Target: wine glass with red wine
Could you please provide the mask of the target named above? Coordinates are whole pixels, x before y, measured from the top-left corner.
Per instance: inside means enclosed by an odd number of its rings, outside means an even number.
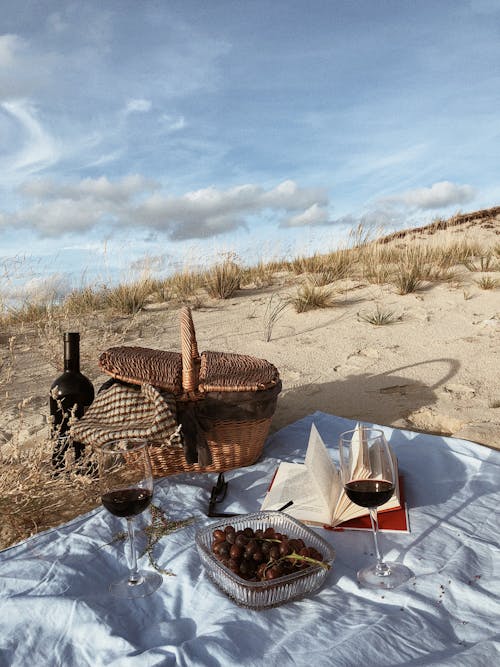
[[[110,592],[117,597],[128,598],[144,597],[154,592],[162,584],[162,578],[158,573],[138,570],[136,549],[134,539],[134,517],[144,511],[150,504],[153,494],[153,479],[147,441],[128,439],[121,439],[104,444],[98,451],[100,489],[102,502],[105,508],[114,515],[127,519],[130,553],[129,567],[130,571],[127,578],[110,585]]]
[[[377,508],[387,502],[394,493],[396,484],[396,470],[392,454],[382,430],[360,425],[355,429],[340,434],[339,449],[342,481],[346,495],[354,504],[369,509],[377,559],[377,563],[360,570],[357,574],[358,581],[362,586],[373,588],[392,589],[407,581],[413,574],[407,567],[399,563],[385,562],[380,553],[378,542],[378,529]]]

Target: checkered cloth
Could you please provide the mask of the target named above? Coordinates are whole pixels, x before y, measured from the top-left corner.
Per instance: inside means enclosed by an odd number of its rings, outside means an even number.
[[[152,385],[144,384],[136,388],[117,382],[109,387],[101,390],[83,418],[72,426],[70,432],[72,439],[98,447],[109,441],[120,438],[141,438],[171,446],[182,446],[182,440],[176,417],[176,404],[174,396],[162,393]]]
[[[145,439],[157,446],[182,447],[187,463],[198,463],[208,465],[211,461],[210,451],[203,433],[199,426],[195,415],[190,413],[188,408],[183,409],[182,419],[185,424],[179,424],[175,397],[159,390],[148,384],[144,384],[139,387],[133,387],[118,381],[111,381],[105,384],[82,419],[71,426],[70,435],[74,440],[93,447],[101,447],[104,443],[121,438],[136,438]]]

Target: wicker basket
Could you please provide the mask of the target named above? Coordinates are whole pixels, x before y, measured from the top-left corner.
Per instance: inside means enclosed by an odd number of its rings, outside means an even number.
[[[120,368],[110,368],[104,352],[100,360],[101,368],[116,379],[135,384],[147,382],[175,394],[179,424],[194,414],[206,439],[212,460],[208,465],[187,462],[182,448],[153,443],[150,447],[150,455],[154,476],[159,477],[185,472],[219,472],[253,464],[261,456],[281,388],[281,383],[277,369],[267,361],[246,355],[212,352],[199,353],[191,311],[188,307],[183,307],[180,317],[181,339],[181,354],[170,352],[156,354],[138,347],[139,371],[135,360],[129,371],[123,364]]]

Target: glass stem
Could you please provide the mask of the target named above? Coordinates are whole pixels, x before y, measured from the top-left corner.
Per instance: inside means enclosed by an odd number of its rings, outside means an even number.
[[[129,569],[130,569],[128,581],[129,585],[135,585],[141,582],[141,577],[137,569],[137,557],[135,545],[134,532],[134,523],[133,518],[128,517],[127,520],[128,529],[130,554],[129,565]]]
[[[377,507],[369,509],[372,528],[374,540],[377,562],[375,570],[377,576],[388,576],[390,573],[390,569],[388,565],[384,562],[379,549],[378,540],[378,526]]]

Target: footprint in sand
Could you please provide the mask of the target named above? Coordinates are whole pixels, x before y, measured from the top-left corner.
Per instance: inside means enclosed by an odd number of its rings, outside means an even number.
[[[380,359],[380,355],[377,349],[369,347],[357,351],[348,356],[346,363],[338,366],[334,369],[343,375],[347,375],[355,373],[359,373],[359,371],[367,369]]]
[[[470,398],[474,397],[476,393],[475,389],[469,386],[464,385],[460,384],[448,384],[443,387],[443,391],[451,395],[452,397],[457,399]]]

